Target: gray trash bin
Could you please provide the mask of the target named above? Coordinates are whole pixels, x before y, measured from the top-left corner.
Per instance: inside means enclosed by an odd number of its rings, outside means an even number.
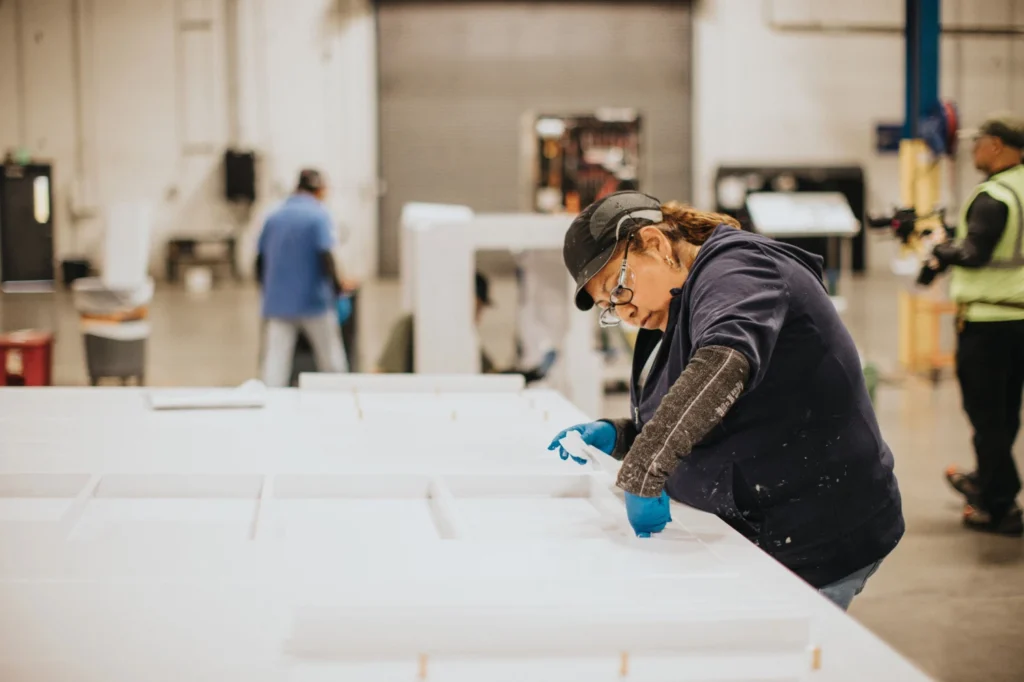
[[[108,378],[119,379],[123,383],[133,377],[138,385],[143,385],[145,381],[146,344],[149,336],[149,326],[147,322],[136,321],[119,323],[84,324],[82,329],[85,347],[86,361],[91,384],[96,385],[102,379]]]
[[[88,374],[93,385],[106,378],[119,379],[123,383],[133,377],[139,386],[145,382],[145,366],[146,344],[150,331],[146,316],[146,307],[153,297],[154,283],[149,277],[140,286],[126,290],[108,288],[100,278],[83,278],[75,281],[72,288],[75,307],[82,317],[81,323]]]

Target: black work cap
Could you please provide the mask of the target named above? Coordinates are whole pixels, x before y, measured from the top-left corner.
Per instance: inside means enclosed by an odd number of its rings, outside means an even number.
[[[1007,146],[1024,150],[1024,121],[1010,116],[987,119],[977,130],[977,134],[990,136],[998,138]]]
[[[618,243],[643,227],[663,222],[660,200],[636,191],[624,191],[612,194],[589,205],[574,219],[565,236],[563,256],[566,267],[576,283],[575,305],[579,310],[589,310],[594,304],[592,297],[583,290],[586,284],[608,263],[615,251]]]

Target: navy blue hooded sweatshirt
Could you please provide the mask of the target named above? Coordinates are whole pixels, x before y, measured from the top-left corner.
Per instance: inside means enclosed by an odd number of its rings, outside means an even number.
[[[822,283],[822,259],[798,248],[726,226],[719,226],[700,249],[682,290],[674,290],[666,332],[641,330],[637,338],[631,393],[635,426],[639,433],[699,347],[724,346],[742,353],[750,365],[747,387],[725,417],[679,464],[665,486],[672,499],[715,514],[814,587],[826,586],[888,555],[903,535],[904,525],[892,454],[882,437],[864,381],[858,353]],[[664,340],[642,390],[635,381],[660,340]]]

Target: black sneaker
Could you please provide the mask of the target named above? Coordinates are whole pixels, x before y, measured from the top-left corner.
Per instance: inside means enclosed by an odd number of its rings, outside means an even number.
[[[997,519],[988,512],[978,507],[969,504],[965,506],[963,514],[963,523],[968,529],[1001,535],[1019,537],[1024,536],[1024,520],[1021,509],[1015,502],[1011,507],[1002,517]]]
[[[952,488],[965,497],[969,503],[975,503],[979,495],[980,491],[977,482],[977,476],[976,472],[961,472],[954,466],[949,466],[945,473],[946,479]]]

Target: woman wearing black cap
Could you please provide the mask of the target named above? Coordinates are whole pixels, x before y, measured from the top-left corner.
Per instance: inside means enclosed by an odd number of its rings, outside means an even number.
[[[587,442],[623,462],[616,482],[626,493],[627,515],[639,536],[661,531],[669,520],[669,498],[715,514],[844,609],[902,537],[904,524],[892,455],[881,435],[861,372],[858,354],[822,283],[822,260],[800,249],[739,230],[733,218],[660,201],[639,192],[619,192],[592,204],[574,220],[565,237],[564,262],[577,283],[576,306],[583,311],[598,305],[603,326],[624,322],[641,328],[637,338],[631,382],[631,419],[599,421],[560,432],[549,448],[569,457],[559,442],[569,430],[577,430]]]

